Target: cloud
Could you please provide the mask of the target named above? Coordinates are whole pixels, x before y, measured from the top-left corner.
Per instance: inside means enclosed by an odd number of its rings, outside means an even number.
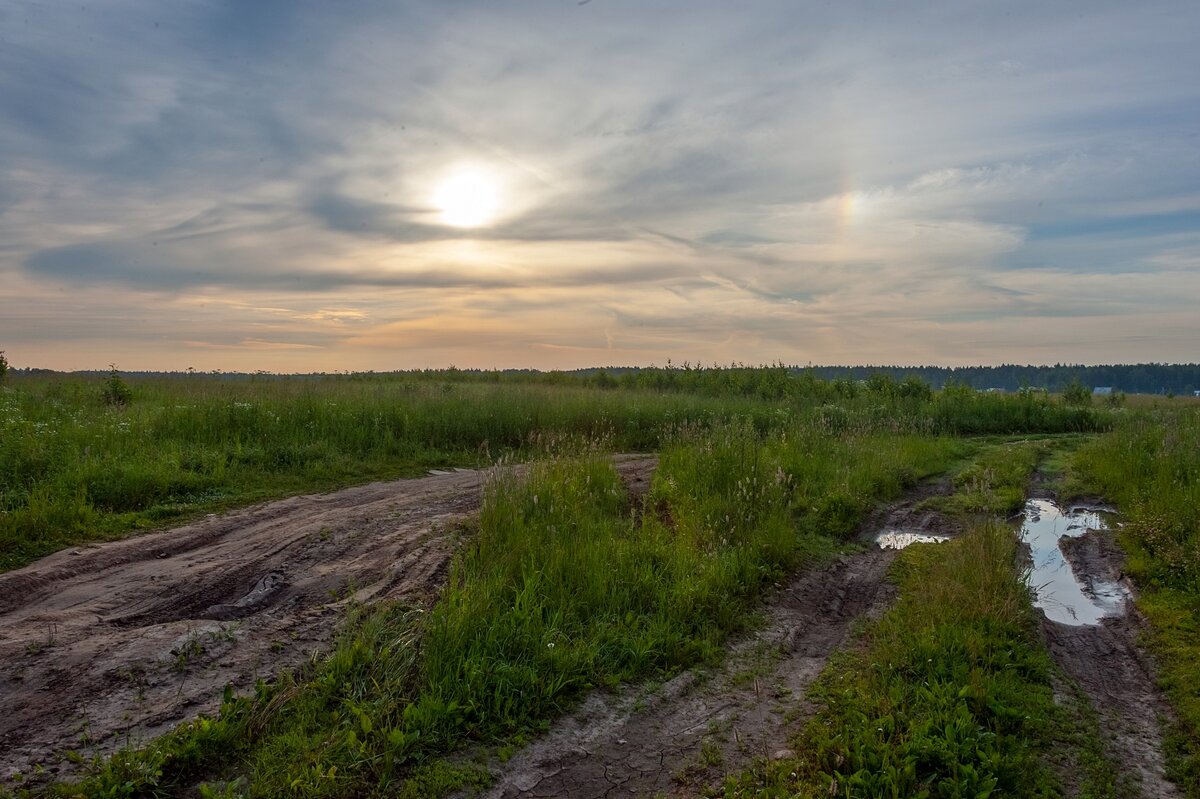
[[[0,267],[5,305],[33,309],[0,321],[6,349],[32,348],[47,365],[65,365],[90,339],[77,320],[90,320],[93,336],[160,360],[190,342],[216,342],[213,358],[337,358],[337,363],[379,364],[401,330],[412,362],[451,356],[463,364],[583,365],[599,347],[633,359],[1020,360],[1025,351],[1065,360],[1113,360],[1106,347],[1151,361],[1189,356],[1184,298],[1194,282],[1199,204],[1200,53],[1190,40],[1200,15],[1194,3],[1163,0],[1145,7],[1105,0],[1081,9],[1027,1],[1001,7],[806,5],[769,0],[737,14],[725,3],[562,2],[529,8],[472,1],[327,8],[318,4],[217,2],[166,7],[143,0],[115,0],[103,8],[34,5],[2,10],[0,125]],[[440,179],[463,164],[487,169],[503,186],[503,212],[493,225],[469,230],[441,225],[429,205]],[[156,304],[185,303],[202,296],[186,331],[161,322]],[[1073,323],[1036,325],[1063,343],[1032,346],[1030,318]],[[155,332],[154,343],[126,335],[138,319]]]
[[[233,289],[326,292],[333,289],[380,287],[442,289],[467,288],[482,289],[563,287],[567,288],[652,283],[684,275],[683,267],[668,263],[633,263],[610,266],[585,265],[553,272],[537,272],[510,270],[486,272],[425,269],[391,271],[378,268],[348,270],[296,269],[284,271],[275,264],[229,260],[219,268],[199,258],[189,249],[139,242],[63,246],[34,253],[24,263],[26,274],[70,284],[107,284],[128,286],[145,290],[176,291],[213,286]]]

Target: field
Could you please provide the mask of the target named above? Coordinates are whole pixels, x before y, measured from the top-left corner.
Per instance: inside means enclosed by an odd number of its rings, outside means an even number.
[[[758,796],[1200,796],[1196,613],[1200,582],[1200,409],[1185,400],[1096,401],[1086,394],[982,393],[957,385],[935,392],[917,378],[824,381],[778,368],[685,368],[617,380],[602,372],[583,377],[447,372],[299,377],[182,375],[147,379],[11,375],[0,390],[0,620],[2,796],[265,796],[604,795],[616,785],[632,794]],[[1029,496],[1114,504],[1123,527],[1084,535],[1064,553],[1087,590],[1121,571],[1137,605],[1096,625],[1075,627],[1043,619],[1024,575],[1028,554],[1013,523]],[[1098,645],[1129,665],[1127,685],[1088,682]],[[881,530],[952,539],[889,551],[872,540]],[[1113,708],[1147,709],[1136,739],[1112,719]]]

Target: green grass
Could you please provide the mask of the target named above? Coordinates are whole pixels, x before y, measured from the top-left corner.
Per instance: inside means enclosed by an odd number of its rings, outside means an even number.
[[[1128,557],[1125,570],[1142,590],[1137,604],[1152,626],[1146,640],[1160,661],[1160,681],[1180,720],[1170,734],[1169,775],[1189,796],[1200,797],[1200,621],[1200,497],[1200,409],[1190,406],[1128,415],[1114,431],[1079,449],[1073,460],[1067,484],[1074,493],[1098,494],[1115,503],[1127,519],[1117,538]]]
[[[1017,441],[990,444],[982,447],[978,454],[953,476],[954,492],[948,496],[932,498],[926,501],[925,506],[964,518],[1008,516],[1024,507],[1026,490],[1030,475],[1052,445],[1045,441]]]
[[[340,379],[237,381],[198,377],[130,382],[135,397],[127,407],[104,404],[101,382],[72,379],[14,381],[0,389],[0,570],[14,568],[63,547],[90,539],[108,538],[204,512],[278,496],[414,474],[436,465],[487,465],[503,454],[528,455],[559,439],[607,437],[615,448],[631,451],[656,450],[666,432],[681,424],[709,425],[733,418],[746,418],[762,429],[790,421],[792,410],[742,398],[719,399],[634,392],[620,394],[577,387],[471,384],[426,380],[361,381]]]
[[[1016,541],[1010,528],[990,522],[947,544],[911,546],[899,556],[896,573],[901,595],[897,605],[867,631],[861,645],[836,655],[810,694],[822,707],[792,747],[798,757],[759,766],[726,786],[729,796],[942,797],[1059,796],[1056,774],[1044,762],[1043,751],[1054,739],[1049,720],[1056,716],[1050,683],[1052,665],[1037,636],[1027,592],[1016,566]]]
[[[433,372],[389,375],[225,378],[201,375],[149,378],[11,376],[0,389],[0,570],[12,569],[58,549],[87,540],[111,538],[207,512],[268,498],[414,474],[438,465],[484,465],[505,454],[527,457],[543,449],[545,440],[606,438],[614,449],[629,451],[655,451],[679,428],[719,426],[737,418],[760,432],[804,427],[835,433],[901,432],[927,434],[1063,432],[1100,429],[1109,423],[1105,412],[1066,406],[1042,395],[1007,396],[982,394],[959,388],[935,393],[914,383],[881,381],[862,389],[766,369],[664,370],[661,390],[650,377],[618,390],[597,379],[543,376],[545,382],[505,380],[495,373]],[[114,401],[113,380],[119,380],[121,401]]]
[[[441,759],[470,741],[496,746],[537,732],[592,687],[675,672],[692,664],[719,659],[725,638],[748,625],[756,599],[781,576],[832,551],[851,514],[861,514],[872,498],[890,498],[921,477],[943,470],[963,449],[953,439],[884,434],[833,436],[808,430],[762,435],[746,424],[709,431],[683,430],[665,449],[643,513],[631,506],[608,458],[593,454],[536,463],[523,480],[504,476],[489,485],[477,532],[455,559],[447,588],[431,611],[386,606],[362,611],[321,664],[263,689],[257,697],[229,698],[219,719],[197,722],[147,748],[104,762],[79,786],[58,786],[58,796],[81,790],[88,795],[168,796],[202,774],[218,780],[241,779],[238,790],[248,796],[330,797],[435,793],[458,781],[478,781],[479,773]],[[858,497],[852,506],[820,501],[831,496]]]
[[[15,567],[57,548],[267,497],[419,472],[431,466],[539,456],[525,479],[499,478],[488,489],[476,532],[456,558],[446,590],[433,607],[377,606],[356,610],[326,658],[243,697],[227,696],[219,718],[192,721],[152,744],[94,763],[82,783],[47,788],[53,796],[167,797],[209,780],[202,796],[426,796],[484,780],[481,770],[446,757],[472,743],[505,751],[540,730],[593,687],[664,676],[721,656],[727,637],[745,628],[762,593],[783,576],[824,556],[853,534],[866,510],[981,449],[950,433],[1058,434],[1107,428],[1113,415],[1031,393],[1008,397],[955,389],[934,393],[917,381],[836,382],[741,369],[708,371],[662,387],[603,380],[529,382],[451,372],[384,376],[233,380],[196,376],[126,381],[127,403],[104,401],[111,379],[17,379],[0,389],[0,569]],[[955,512],[984,515],[1009,510],[1042,445],[992,443],[958,477]],[[957,645],[940,667],[951,670],[965,647],[970,675],[996,664],[974,647],[1017,642],[1010,618],[996,629],[941,630],[922,646]],[[661,450],[660,466],[643,508],[632,505],[600,447],[628,451]],[[1017,678],[1041,685],[1035,661],[1021,654]],[[998,677],[997,697],[1007,703],[1009,684]],[[939,705],[937,711],[959,720],[957,706]]]
[[[799,756],[772,763],[761,762],[725,784],[725,796],[954,797],[1001,796],[1061,797],[1070,782],[1070,795],[1088,799],[1116,799],[1132,792],[1130,775],[1121,774],[1105,748],[1105,735],[1086,697],[1056,670],[1040,641],[1011,528],[995,519],[1020,507],[1031,474],[1046,455],[1052,464],[1080,445],[1079,438],[1058,436],[1046,441],[977,441],[969,458],[956,469],[953,494],[928,504],[959,517],[972,531],[949,544],[912,546],[900,555],[891,577],[899,583],[901,599],[880,621],[868,627],[848,650],[836,654],[808,696],[822,708],[792,745]]]

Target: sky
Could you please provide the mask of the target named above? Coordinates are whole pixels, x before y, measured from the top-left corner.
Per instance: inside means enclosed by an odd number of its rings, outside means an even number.
[[[1142,2],[872,2],[569,0],[381,2],[78,0],[67,2],[0,1],[0,348],[17,367],[306,372],[440,367],[545,369],[674,363],[935,364],[1189,362],[1200,357],[1200,2]]]

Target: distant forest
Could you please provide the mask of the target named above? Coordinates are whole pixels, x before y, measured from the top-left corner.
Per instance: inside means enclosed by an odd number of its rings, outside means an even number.
[[[1014,391],[1024,386],[1048,389],[1052,392],[1060,391],[1077,379],[1088,388],[1111,387],[1114,391],[1149,394],[1190,394],[1200,389],[1200,364],[1187,364],[1084,365],[1027,366],[1015,365],[958,367],[898,366],[809,367],[808,371],[826,380],[838,378],[865,379],[874,373],[886,373],[897,379],[914,374],[938,389],[951,380],[981,390],[993,388]]]
[[[841,379],[864,381],[874,375],[885,375],[898,382],[914,376],[938,390],[951,381],[980,390],[996,389],[1013,392],[1025,386],[1059,392],[1076,380],[1088,388],[1108,387],[1124,393],[1189,395],[1200,389],[1200,364],[1069,365],[1038,366],[1018,365],[952,367],[871,365],[857,366],[790,366],[782,364],[754,367],[741,364],[705,366],[688,363],[663,367],[633,367],[609,366],[546,372],[530,369],[484,370],[474,369],[400,370],[393,372],[333,373],[348,379],[374,379],[394,377],[458,381],[558,383],[581,382],[611,387],[622,386],[669,390],[712,388],[716,384],[744,383],[745,393],[761,393],[764,380],[777,382],[789,375],[830,381]],[[250,373],[224,372],[202,373],[123,371],[129,377],[182,377],[218,374],[227,379],[267,379],[287,376],[264,372]],[[49,376],[57,372],[35,368],[11,369],[12,375]],[[108,373],[101,370],[70,373],[82,376],[101,376]],[[330,376],[322,372],[290,377],[320,378]],[[787,393],[787,389],[768,393]]]
[[[1012,365],[951,367],[871,365],[855,366],[783,366],[765,367],[771,370],[785,369],[795,375],[805,374],[827,381],[839,379],[864,380],[883,373],[897,381],[916,376],[937,390],[952,382],[968,385],[978,390],[997,389],[1014,392],[1023,387],[1042,388],[1058,393],[1077,380],[1087,388],[1110,387],[1113,391],[1144,394],[1190,394],[1200,389],[1200,364],[1100,365],[1094,366],[1059,364],[1051,366]],[[576,370],[573,374],[593,376],[600,373],[627,379],[635,375],[642,378],[636,382],[654,384],[653,375],[661,368],[605,367],[601,369]],[[686,364],[670,370],[706,370],[718,368]],[[747,368],[739,364],[725,368],[736,372]]]

